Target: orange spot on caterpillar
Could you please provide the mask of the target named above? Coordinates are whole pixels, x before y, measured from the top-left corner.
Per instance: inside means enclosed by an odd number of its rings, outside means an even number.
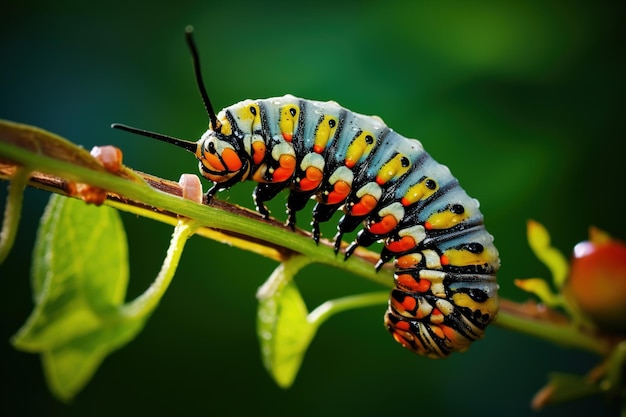
[[[411,291],[423,293],[427,291],[431,285],[430,281],[423,279],[415,279],[412,275],[408,274],[401,274],[396,276],[396,282],[398,286],[405,288]]]
[[[206,160],[208,164],[213,170],[222,172],[226,171],[226,169],[220,160],[217,156],[213,154],[205,153],[204,158]]]
[[[408,296],[403,299],[402,304],[403,308],[408,311],[412,311],[416,308],[417,304],[416,300],[412,297]]]
[[[404,236],[399,240],[390,242],[385,245],[387,249],[391,251],[396,253],[403,252],[407,251],[415,247],[415,241],[412,237],[408,236]]]
[[[299,184],[299,188],[303,191],[309,191],[314,189],[319,186],[320,183],[323,178],[323,172],[315,167],[308,167],[305,172],[305,177],[300,180]]]
[[[333,187],[333,191],[330,192],[327,198],[327,202],[330,204],[338,204],[345,200],[350,192],[351,188],[349,184],[344,181],[337,181]]]
[[[224,149],[221,155],[222,159],[230,171],[236,171],[242,168],[243,165],[239,156],[233,149],[228,148]]]
[[[371,212],[378,204],[378,200],[374,197],[369,194],[367,194],[361,197],[360,201],[353,206],[350,211],[353,216],[364,216]]]
[[[280,167],[276,168],[272,176],[273,182],[283,182],[291,178],[294,172],[296,163],[296,159],[291,155],[282,155],[279,159]]]
[[[396,227],[398,223],[396,219],[393,215],[389,214],[382,218],[380,222],[374,223],[369,226],[368,229],[371,233],[379,235],[388,234]]]
[[[454,340],[454,337],[455,339],[457,334],[455,331],[452,327],[445,325],[441,325],[440,328],[442,329],[443,333],[448,340]]]
[[[252,143],[253,155],[253,161],[255,165],[260,165],[265,157],[266,149],[265,143],[260,141],[257,141]]]
[[[401,335],[396,332],[393,332],[392,335],[395,341],[403,346],[403,347],[408,348],[409,348],[409,346]]]
[[[416,254],[409,254],[400,257],[396,259],[396,267],[400,269],[407,269],[412,268],[418,265],[421,260],[421,256],[416,256]]]
[[[408,322],[404,321],[400,321],[396,323],[395,326],[397,329],[405,331],[409,331],[410,329],[410,325]]]
[[[297,162],[294,156],[290,155],[281,155],[279,159],[279,165],[284,168],[295,168]]]
[[[431,325],[430,328],[433,333],[438,337],[442,339],[446,338],[445,337],[444,331],[442,330],[440,326],[435,325]]]
[[[293,170],[291,170],[286,168],[278,167],[280,168],[276,168],[272,176],[273,182],[274,182],[278,183],[283,182],[289,179],[293,173]]]

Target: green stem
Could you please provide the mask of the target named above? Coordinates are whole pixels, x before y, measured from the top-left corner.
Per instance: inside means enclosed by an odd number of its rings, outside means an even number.
[[[149,316],[156,307],[170,284],[176,270],[186,242],[200,225],[196,222],[186,219],[180,220],[173,233],[168,250],[160,271],[155,280],[145,292],[122,307],[121,315],[130,320],[136,320]]]
[[[603,356],[607,354],[611,351],[612,346],[608,341],[583,332],[582,330],[568,323],[555,323],[548,321],[529,317],[525,317],[502,309],[498,314],[495,324],[503,328],[522,333],[538,338],[546,340],[558,345],[580,349],[592,352]]]
[[[327,301],[322,304],[309,313],[307,319],[314,326],[318,327],[330,317],[335,314],[348,310],[373,306],[375,306],[387,303],[389,296],[389,291],[380,292],[375,292],[343,297]]]
[[[21,210],[23,201],[23,192],[28,182],[31,173],[30,169],[23,167],[18,168],[9,185],[9,189],[4,213],[4,217],[0,234],[0,265],[6,259],[14,242],[18,227],[21,214]]]
[[[626,393],[620,391],[624,383],[624,366],[626,363],[626,341],[623,341],[616,346],[608,360],[606,378],[609,384],[608,389],[613,390],[616,395],[622,395],[622,412],[626,412]]]
[[[312,259],[301,255],[295,255],[283,261],[277,266],[273,272],[258,290],[256,296],[259,301],[274,296],[278,291],[282,287],[292,280],[295,275],[304,267],[312,263]]]

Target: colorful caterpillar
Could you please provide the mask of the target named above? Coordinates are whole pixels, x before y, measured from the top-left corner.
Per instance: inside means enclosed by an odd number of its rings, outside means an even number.
[[[385,243],[376,269],[395,257],[395,287],[392,291],[384,321],[396,341],[417,353],[431,357],[444,357],[455,351],[465,351],[471,342],[482,337],[486,326],[494,319],[498,309],[496,273],[499,267],[499,258],[491,236],[485,229],[477,201],[468,196],[446,166],[439,164],[425,152],[419,141],[403,137],[386,126],[380,118],[353,113],[334,102],[320,102],[287,96],[257,100],[246,100],[226,108],[215,115],[201,78],[198,54],[192,36],[192,28],[187,28],[186,39],[192,55],[197,83],[210,120],[210,126],[197,143],[117,124],[113,127],[172,143],[196,154],[201,174],[215,184],[207,193],[207,198],[246,179],[258,182],[253,194],[257,210],[265,216],[270,215],[264,203],[286,188],[290,190],[287,202],[288,225],[295,228],[296,214],[312,197],[317,201],[313,213],[313,237],[317,242],[320,237],[319,223],[327,221],[339,209],[343,210],[335,238],[335,252],[339,251],[343,234],[365,225],[345,251],[346,260],[358,246],[368,246],[381,239]]]

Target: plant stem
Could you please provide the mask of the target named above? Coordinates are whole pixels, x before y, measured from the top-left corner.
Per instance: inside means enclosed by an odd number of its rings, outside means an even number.
[[[142,294],[122,307],[122,316],[132,320],[146,318],[156,307],[171,282],[176,270],[186,242],[194,233],[200,224],[193,221],[187,220],[180,220],[173,233],[167,253],[159,273],[154,281],[146,291]]]
[[[303,268],[312,263],[311,259],[301,255],[295,255],[281,262],[276,268],[270,276],[257,291],[256,296],[259,301],[273,296],[279,289],[283,287]]]
[[[343,311],[359,308],[368,307],[387,303],[389,296],[389,291],[381,291],[371,293],[348,296],[326,301],[309,313],[307,318],[310,323],[319,326],[326,320],[333,315]]]
[[[574,325],[570,321],[564,322],[557,322],[544,318],[531,317],[530,315],[524,314],[520,307],[521,305],[508,300],[501,300],[501,306],[498,315],[494,324],[500,327],[532,336],[538,338],[546,340],[558,345],[580,349],[592,352],[602,356],[606,355],[611,351],[613,344],[609,339],[603,338],[596,334],[592,334]]]
[[[25,167],[18,168],[9,185],[9,190],[6,203],[2,225],[0,232],[0,264],[4,261],[10,251],[17,233],[23,200],[23,191],[28,183],[31,171]]]

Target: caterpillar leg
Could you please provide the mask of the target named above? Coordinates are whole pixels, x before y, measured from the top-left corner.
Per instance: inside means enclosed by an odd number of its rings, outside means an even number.
[[[365,216],[358,217],[352,216],[347,214],[342,216],[337,226],[337,233],[334,238],[334,250],[336,255],[339,251],[341,246],[341,242],[344,234],[354,231],[362,222]],[[350,253],[346,252],[345,260],[351,255],[355,248],[354,247]],[[351,244],[348,248],[349,248],[353,245]]]
[[[352,255],[358,246],[369,247],[374,243],[382,237],[373,234],[367,231],[367,229],[361,229],[357,235],[356,239],[346,248],[345,255],[346,260]]]
[[[284,182],[282,183],[261,183],[257,185],[253,192],[253,197],[256,208],[259,213],[265,218],[269,217],[270,213],[265,204],[264,203],[272,199],[281,191],[288,185]]]
[[[205,194],[206,199],[205,204],[209,204],[212,199],[219,190],[220,192],[221,187],[217,184],[219,183],[214,183],[212,187],[208,189],[206,193]]]
[[[312,215],[313,215],[312,226],[313,239],[318,243],[321,235],[319,224],[320,223],[328,221],[339,208],[343,204],[323,204],[319,202],[314,207]]]
[[[288,197],[287,203],[286,205],[288,216],[286,223],[286,226],[290,227],[293,230],[295,230],[296,224],[296,213],[304,208],[314,193],[304,192],[291,191]]]

